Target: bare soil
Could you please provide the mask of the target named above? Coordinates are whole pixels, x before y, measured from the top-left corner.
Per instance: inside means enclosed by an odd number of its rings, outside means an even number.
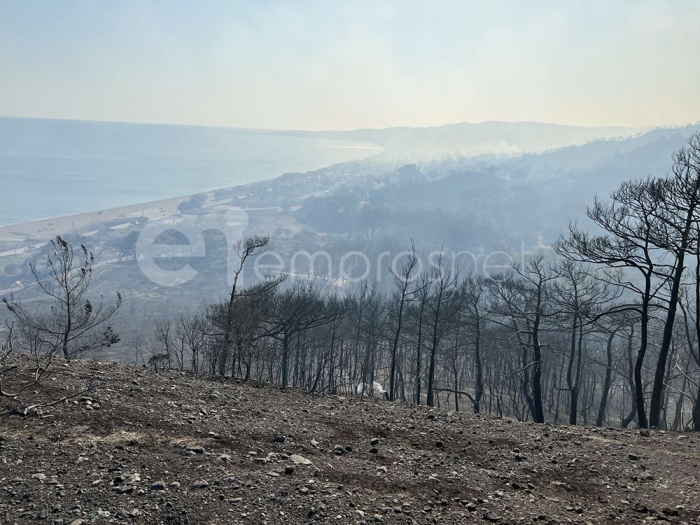
[[[59,399],[93,382],[95,390],[26,416],[3,416],[0,420],[0,524],[47,522],[57,524],[128,523],[148,524],[311,523],[637,523],[653,521],[700,524],[700,437],[696,434],[528,424],[465,413],[390,403],[379,399],[314,394],[266,385],[200,377],[177,371],[161,373],[110,363],[80,361],[56,365],[53,374],[36,393],[37,400]],[[29,373],[28,361],[19,361]]]

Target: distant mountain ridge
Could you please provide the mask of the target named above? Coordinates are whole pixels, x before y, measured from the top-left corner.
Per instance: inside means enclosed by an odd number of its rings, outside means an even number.
[[[348,131],[286,131],[281,133],[304,137],[309,137],[367,142],[382,146],[384,150],[382,157],[389,159],[395,158],[407,161],[426,161],[446,156],[517,155],[525,153],[536,153],[568,146],[584,144],[597,139],[612,138],[626,138],[647,130],[627,127],[583,127],[533,122],[494,122],[472,123],[466,122],[434,127],[394,127],[382,129],[363,129]]]
[[[314,174],[319,181],[314,198],[305,201],[296,216],[319,231],[347,234],[368,231],[400,232],[419,238],[432,239],[435,245],[472,249],[483,247],[495,249],[499,242],[514,246],[524,242],[529,246],[552,242],[567,228],[570,221],[581,221],[591,227],[586,218],[586,207],[592,204],[596,195],[604,199],[625,180],[645,178],[650,175],[663,176],[671,169],[673,153],[685,145],[689,136],[700,130],[699,124],[675,128],[661,128],[619,139],[603,139],[543,152],[510,157],[494,156],[450,158],[412,165],[391,164],[375,165],[382,155],[348,164],[342,172],[337,166],[320,170]],[[300,173],[298,196],[311,193],[308,183],[312,179]],[[369,168],[369,173],[361,174],[362,166]],[[290,187],[287,194],[294,194]]]
[[[384,150],[381,156],[384,161],[429,161],[448,156],[455,157],[473,157],[485,155],[513,156],[529,153],[539,153],[560,148],[585,144],[597,139],[625,138],[648,131],[647,129],[619,126],[589,127],[533,122],[507,122],[493,121],[478,123],[463,122],[432,127],[393,127],[377,129],[369,128],[345,131],[333,130],[309,131],[179,125],[152,123],[109,122],[9,117],[0,117],[0,124],[35,128],[39,125],[52,129],[81,126],[94,128],[99,131],[105,129],[120,132],[126,129],[133,129],[149,137],[159,133],[165,137],[179,137],[188,134],[219,136],[223,133],[273,135],[292,137],[350,141],[381,146]]]
[[[630,155],[632,161],[646,168],[650,174],[667,170],[670,165],[672,152],[684,145],[690,135],[700,130],[700,123],[686,126],[670,128],[657,128],[644,133],[618,139],[594,140],[582,145],[573,145],[537,154],[524,154],[516,158],[504,161],[503,164],[512,167],[526,167],[533,172],[538,172],[559,170],[588,169],[602,163],[620,161],[623,156]]]

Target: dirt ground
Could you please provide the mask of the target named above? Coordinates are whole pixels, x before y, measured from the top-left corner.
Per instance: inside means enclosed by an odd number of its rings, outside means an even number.
[[[47,522],[55,524],[130,523],[148,524],[317,523],[634,523],[656,521],[700,524],[700,435],[528,424],[464,413],[388,403],[384,400],[313,394],[265,385],[197,377],[176,371],[158,373],[116,364],[87,361],[58,364],[36,399],[59,399],[92,383],[96,389],[28,416],[6,415],[0,419],[0,524]]]

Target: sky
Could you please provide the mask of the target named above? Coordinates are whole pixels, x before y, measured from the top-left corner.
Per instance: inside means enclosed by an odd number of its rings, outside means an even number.
[[[340,0],[250,1],[111,0],[107,1],[0,0],[0,115],[281,129],[349,129],[400,126],[434,126],[457,122],[534,121],[586,126],[616,125],[638,127],[685,124],[700,121],[700,59],[700,2],[695,0],[481,1]]]

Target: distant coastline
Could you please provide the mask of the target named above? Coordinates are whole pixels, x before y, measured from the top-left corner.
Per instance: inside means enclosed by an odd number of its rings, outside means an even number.
[[[182,196],[173,198],[159,200],[107,209],[32,221],[16,224],[0,226],[0,246],[13,245],[13,249],[18,249],[26,240],[39,241],[47,241],[58,235],[63,235],[73,231],[83,231],[91,226],[95,226],[119,219],[137,218],[143,216],[152,219],[177,214],[177,204],[189,198],[189,196]]]
[[[62,217],[170,200],[189,195],[272,179],[289,172],[306,172],[339,163],[368,157],[382,152],[381,146],[360,141],[288,136],[271,131],[249,131],[237,129],[143,124],[10,118],[0,117],[0,184],[5,189],[6,203],[0,211],[0,226],[4,227],[38,221],[52,221]]]

